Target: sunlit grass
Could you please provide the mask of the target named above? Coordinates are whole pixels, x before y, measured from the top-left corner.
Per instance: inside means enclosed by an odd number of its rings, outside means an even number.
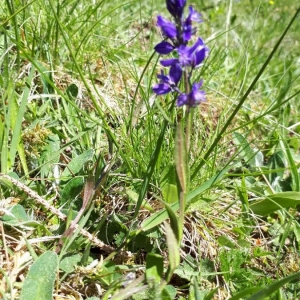
[[[56,278],[55,295],[80,294],[85,299],[92,296],[107,300],[110,293],[120,299],[161,299],[203,299],[225,299],[254,286],[264,287],[299,271],[299,218],[296,206],[290,208],[280,203],[284,208],[264,216],[254,215],[251,211],[251,203],[279,192],[294,192],[293,197],[298,199],[300,131],[299,118],[299,71],[300,53],[297,20],[292,26],[248,96],[243,98],[298,8],[293,0],[285,4],[255,1],[230,1],[190,2],[204,17],[198,31],[210,49],[210,56],[193,79],[203,78],[208,101],[195,110],[192,134],[190,193],[187,197],[180,264],[162,293],[150,280],[148,253],[163,255],[165,269],[172,259],[170,243],[165,234],[173,227],[162,223],[167,218],[166,206],[176,207],[178,194],[174,154],[176,126],[180,109],[171,109],[170,98],[154,97],[152,91],[160,68],[157,55],[153,55],[153,46],[162,39],[155,25],[157,14],[168,15],[163,1],[93,1],[86,3],[70,1],[34,1],[25,5],[7,0],[0,7],[0,129],[1,173],[8,174],[22,185],[1,176],[1,227],[3,263],[0,267],[2,273],[8,275],[13,269],[18,275],[8,278],[4,276],[0,291],[8,299],[17,299],[29,266],[45,251],[55,251],[59,254],[59,274]],[[299,284],[294,282],[276,290],[273,298],[294,299],[299,292]],[[40,204],[37,194],[68,217],[63,219]],[[85,211],[73,233],[68,235],[68,229],[81,208]],[[21,262],[12,261],[17,257],[28,262],[24,269]],[[232,113],[242,101],[242,105],[233,117]],[[127,285],[127,280],[134,280],[132,287]],[[90,237],[81,233],[85,230],[91,233]],[[153,261],[158,264],[160,258],[154,256]]]

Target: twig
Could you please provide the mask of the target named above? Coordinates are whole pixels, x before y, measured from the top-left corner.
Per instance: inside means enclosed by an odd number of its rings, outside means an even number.
[[[23,191],[38,203],[42,205],[47,209],[53,214],[57,216],[60,220],[66,221],[68,217],[59,210],[54,207],[46,200],[40,196],[34,191],[18,180],[7,175],[2,173],[0,173],[0,177],[9,181],[15,186],[22,190]],[[91,242],[102,250],[107,253],[111,253],[115,250],[112,246],[107,245],[86,230],[82,228],[80,230],[81,235],[85,236]],[[80,227],[76,224],[75,226],[74,224],[74,229],[76,230]]]

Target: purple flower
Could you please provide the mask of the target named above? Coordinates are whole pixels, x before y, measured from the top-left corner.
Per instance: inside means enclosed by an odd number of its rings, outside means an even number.
[[[194,10],[192,6],[190,6],[189,9],[189,14],[185,21],[183,23],[183,38],[184,42],[186,42],[190,40],[192,35],[195,34],[196,30],[196,28],[193,28],[192,25],[192,21],[200,23],[201,22],[202,22],[201,16],[198,12]]]
[[[186,0],[167,0],[166,2],[168,11],[169,11],[172,16],[176,19],[181,19],[182,17],[183,12],[186,2]]]
[[[168,42],[164,41],[158,44],[154,47],[155,51],[160,54],[168,54],[172,52],[175,48],[173,45]]]
[[[157,19],[157,24],[161,29],[164,36],[169,38],[171,39],[175,39],[177,36],[177,32],[176,25],[173,23],[169,21],[161,16],[158,16]]]
[[[181,106],[186,105],[190,107],[194,107],[200,104],[201,102],[206,101],[205,97],[205,93],[202,89],[201,91],[200,89],[202,85],[203,81],[202,79],[199,83],[195,83],[192,85],[192,89],[190,93],[188,95],[186,94],[181,94],[177,99],[177,106]]]
[[[182,67],[186,67],[190,66],[190,67],[194,68],[200,65],[208,54],[208,49],[201,38],[198,38],[198,39],[195,44],[191,47],[190,47],[183,45],[179,46],[177,50],[179,57],[180,58],[174,58],[162,60],[160,62],[163,66],[167,67],[172,65],[174,64],[178,64]]]
[[[170,75],[164,75],[164,71],[161,71],[161,74],[156,76],[160,79],[160,83],[154,86],[153,88],[153,92],[158,95],[161,95],[166,94],[172,91],[177,90],[177,86],[182,76],[182,70],[179,64],[173,64],[170,69],[169,74]]]

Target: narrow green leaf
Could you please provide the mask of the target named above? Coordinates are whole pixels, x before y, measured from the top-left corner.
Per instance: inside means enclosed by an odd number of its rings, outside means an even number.
[[[187,204],[193,200],[202,193],[210,188],[215,184],[219,182],[223,178],[225,174],[230,168],[228,165],[227,167],[209,179],[203,184],[197,188],[192,191],[188,193],[187,198]]]
[[[266,287],[262,287],[258,292],[252,295],[246,300],[262,300],[269,296],[273,293],[275,292],[281,287],[287,283],[289,283],[289,282],[297,279],[300,278],[300,272],[298,272],[294,274],[277,281],[270,285]]]
[[[168,218],[168,214],[165,208],[162,210],[152,215],[143,222],[142,221],[141,228],[143,231],[147,231],[151,229],[160,224]],[[179,208],[179,203],[177,202],[169,206],[175,211],[177,211]]]
[[[285,155],[288,162],[290,173],[291,171],[292,179],[293,191],[295,191],[299,192],[300,190],[300,180],[298,170],[298,168],[295,162],[295,158],[294,158],[290,148],[288,144],[284,139],[280,139],[280,143],[282,144],[282,149],[284,149]]]
[[[261,290],[261,287],[253,287],[246,289],[236,294],[228,300],[238,300],[243,299],[247,296],[260,290]]]
[[[164,203],[166,209],[169,217],[170,219],[171,229],[172,229],[175,236],[177,240],[177,245],[181,238],[181,225],[178,217],[171,206],[166,203]]]
[[[27,102],[30,91],[31,82],[32,82],[35,71],[35,67],[33,65],[27,80],[28,84],[24,90],[18,112],[15,122],[15,124],[11,124],[13,127],[13,132],[12,139],[10,147],[10,160],[12,164],[14,163],[16,154],[20,140],[21,133],[21,129],[24,115],[26,110]]]
[[[56,253],[48,251],[41,255],[34,263],[30,268],[23,285],[20,296],[20,300],[53,300],[53,291],[58,265],[58,258]]]
[[[283,192],[281,193],[277,193],[269,196],[265,198],[254,202],[254,203],[250,204],[250,209],[256,214],[261,216],[265,216],[273,212],[282,208],[287,208],[295,206],[300,204],[300,192]]]
[[[166,283],[167,281],[168,283],[171,278],[173,273],[179,264],[180,262],[180,256],[178,243],[176,239],[175,235],[169,224],[166,222],[164,222],[164,228],[165,226],[167,245],[169,253],[169,267],[167,271],[166,278]]]

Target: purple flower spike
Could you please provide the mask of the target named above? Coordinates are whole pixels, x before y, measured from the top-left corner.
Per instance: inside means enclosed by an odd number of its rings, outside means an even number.
[[[182,94],[178,97],[177,102],[177,106],[181,106],[186,105],[190,107],[194,107],[198,105],[202,102],[206,101],[205,96],[205,92],[202,90],[200,90],[203,82],[202,79],[199,83],[195,83],[192,85],[192,89],[190,93],[187,96],[186,94]]]
[[[169,73],[169,75],[164,75],[163,71],[160,72],[162,73],[156,76],[160,79],[160,83],[154,86],[153,88],[153,92],[158,95],[161,95],[166,94],[177,89],[178,88],[176,88],[182,76],[182,70],[178,63],[171,66]]]
[[[172,52],[175,48],[173,45],[168,42],[164,41],[158,44],[154,47],[155,51],[160,54],[168,54]]]
[[[172,16],[176,19],[181,19],[182,17],[183,11],[186,4],[186,0],[167,0],[166,2],[168,11],[169,11]]]
[[[163,35],[171,39],[175,39],[177,36],[177,32],[176,25],[173,23],[169,21],[161,16],[158,16],[157,19],[157,24],[161,29],[163,33]]]

